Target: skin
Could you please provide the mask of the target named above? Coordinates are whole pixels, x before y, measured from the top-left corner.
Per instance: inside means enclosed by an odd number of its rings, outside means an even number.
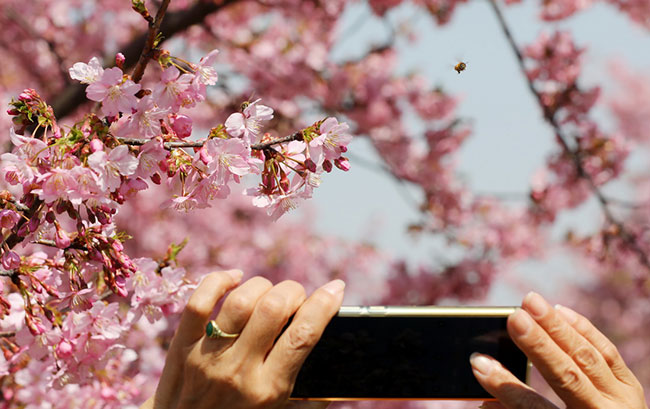
[[[236,270],[211,273],[201,282],[189,300],[169,349],[164,369],[155,394],[140,409],[325,409],[328,402],[288,401],[298,371],[330,320],[337,312],[342,302],[344,283],[338,280],[326,284],[307,298],[303,287],[294,281],[284,281],[274,286],[265,278],[255,277],[239,285],[243,272]],[[530,293],[523,300],[522,307],[508,318],[508,331],[512,339],[527,356],[570,409],[648,409],[641,385],[626,365],[614,345],[584,317],[566,307],[552,307],[538,294]],[[480,384],[499,401],[484,402],[482,407],[489,409],[560,409],[536,391],[516,378],[498,362],[487,355],[473,354],[470,359],[473,372]],[[225,301],[215,320],[224,332],[241,334],[236,338],[211,339],[205,336],[205,328],[219,301],[225,297]],[[287,330],[281,332],[292,315],[293,319]]]
[[[300,367],[322,333],[325,327],[338,310],[343,298],[344,282],[335,280],[318,289],[307,299],[303,286],[293,281],[284,281],[274,286],[265,278],[255,277],[238,286],[242,276],[242,271],[232,270],[209,274],[199,285],[189,300],[169,349],[162,375],[154,397],[150,398],[140,409],[221,409],[290,408],[313,409],[326,408],[327,402],[293,402],[288,399]],[[239,333],[239,337],[214,339],[205,337],[205,328],[217,304],[230,291],[215,319],[220,329],[228,333]],[[282,332],[290,317],[296,314],[288,328]]]
[[[553,308],[537,293],[529,293],[522,302],[522,307],[509,317],[507,325],[509,334],[518,347],[522,350],[569,409],[648,409],[642,387],[623,360],[615,346],[584,317],[569,308],[560,306]],[[497,361],[487,355],[473,354],[470,361],[474,375],[479,382],[499,402],[485,402],[482,407],[489,409],[559,409],[555,405],[515,377]]]

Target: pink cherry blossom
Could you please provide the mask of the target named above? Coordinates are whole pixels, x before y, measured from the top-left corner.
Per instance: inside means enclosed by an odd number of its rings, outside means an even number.
[[[147,138],[148,139],[161,134],[161,120],[165,119],[170,111],[170,108],[161,109],[155,104],[153,96],[149,95],[139,100],[134,108],[135,111],[117,132],[118,136],[125,137]]]
[[[229,116],[225,123],[227,133],[233,137],[241,137],[249,145],[255,142],[261,131],[263,121],[268,121],[273,118],[273,109],[265,105],[257,104],[261,98],[249,103],[242,113],[234,113]]]
[[[79,62],[74,64],[69,70],[70,77],[75,80],[79,81],[83,84],[92,84],[100,80],[104,71],[100,61],[97,57],[92,57],[88,64],[83,63]]]
[[[95,81],[87,87],[86,92],[87,98],[93,101],[102,102],[102,111],[105,116],[115,116],[121,112],[129,114],[137,106],[138,100],[134,95],[139,91],[141,86],[128,79],[123,79],[123,73],[121,69],[117,67],[104,70],[99,80]]]
[[[171,108],[172,112],[178,112],[181,106],[190,107],[194,104],[193,98],[188,94],[188,90],[194,77],[192,74],[180,74],[180,72],[175,66],[170,66],[164,70],[161,76],[161,82],[156,85],[153,92],[153,97],[159,107],[166,108]]]
[[[317,164],[321,164],[323,160],[334,160],[339,158],[342,152],[346,152],[348,143],[352,140],[352,136],[348,133],[349,127],[347,124],[338,122],[337,118],[329,117],[320,125],[320,135],[309,142],[309,148],[310,156]]]
[[[3,228],[9,229],[13,228],[20,218],[20,216],[14,210],[8,209],[2,209],[0,212],[0,227]]]
[[[110,191],[116,190],[121,185],[121,176],[129,176],[136,172],[139,161],[130,154],[128,146],[124,145],[120,145],[113,149],[107,155],[106,151],[98,151],[91,154],[88,158],[88,166],[95,171],[99,178],[98,183],[99,187],[103,190]]]

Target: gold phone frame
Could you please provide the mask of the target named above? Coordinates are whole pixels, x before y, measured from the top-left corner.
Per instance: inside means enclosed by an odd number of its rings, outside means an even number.
[[[340,317],[497,317],[495,318],[507,317],[515,312],[518,307],[500,306],[341,306],[337,315]],[[446,398],[345,398],[319,397],[297,398],[291,397],[290,400],[303,401],[353,401],[374,400],[381,401],[424,400],[452,400],[475,401],[484,401],[497,400],[493,398],[458,398],[454,399]],[[525,380],[525,384],[529,385],[532,364],[530,360],[527,361]]]

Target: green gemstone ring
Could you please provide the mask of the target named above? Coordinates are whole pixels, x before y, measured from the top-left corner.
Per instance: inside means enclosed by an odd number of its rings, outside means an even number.
[[[221,330],[218,326],[214,320],[208,322],[206,329],[206,335],[207,337],[216,339],[221,338],[235,338],[239,336],[239,334],[233,334],[227,333]]]

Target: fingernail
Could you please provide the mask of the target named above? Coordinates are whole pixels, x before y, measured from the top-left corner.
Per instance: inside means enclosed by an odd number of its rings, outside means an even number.
[[[473,368],[477,370],[481,374],[486,376],[489,375],[492,370],[495,366],[496,362],[491,358],[485,355],[479,353],[473,352],[470,357],[470,362]]]
[[[560,314],[569,324],[573,324],[577,321],[578,317],[576,312],[569,308],[558,304],[555,307],[556,309]]]
[[[538,294],[534,292],[529,292],[525,297],[523,301],[522,305],[533,317],[537,318],[541,318],[547,313],[549,308],[549,304]]]
[[[243,277],[243,273],[241,270],[235,269],[230,270],[224,271],[232,277],[234,281],[238,283],[242,278]]]
[[[339,279],[337,279],[328,283],[321,287],[324,290],[336,296],[340,295],[343,291],[345,287],[345,282]]]
[[[517,309],[509,318],[510,324],[516,335],[522,336],[526,334],[530,329],[532,324],[532,320],[528,314],[522,309]]]

